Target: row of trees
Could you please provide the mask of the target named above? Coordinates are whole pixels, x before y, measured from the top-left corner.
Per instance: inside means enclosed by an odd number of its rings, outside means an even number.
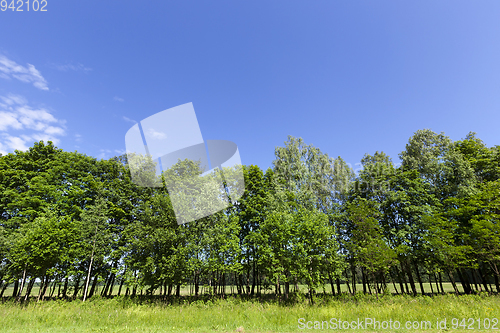
[[[13,298],[28,298],[36,281],[40,282],[38,300],[48,296],[91,298],[101,284],[101,295],[122,294],[135,295],[140,289],[148,294],[179,295],[182,286],[189,285],[193,293],[225,294],[227,286],[239,294],[260,295],[264,289],[271,289],[286,300],[302,283],[308,286],[310,295],[322,285],[329,284],[333,294],[340,293],[341,284],[346,284],[350,293],[356,293],[356,283],[363,283],[363,292],[381,293],[391,283],[398,293],[425,293],[424,282],[430,282],[431,292],[443,292],[442,280],[450,281],[458,294],[458,280],[466,294],[478,291],[499,292],[500,260],[500,147],[489,148],[471,132],[464,140],[453,142],[444,135],[421,129],[413,135],[400,155],[401,165],[397,168],[386,154],[377,152],[362,159],[363,169],[356,174],[342,158],[332,158],[300,139],[290,137],[283,147],[277,147],[273,167],[265,171],[254,165],[244,167],[245,194],[225,209],[196,221],[179,225],[166,187],[139,187],[132,182],[127,156],[100,160],[74,152],[65,152],[49,143],[38,142],[26,152],[17,151],[0,158],[0,298],[10,284]],[[194,161],[180,161],[162,175],[162,182],[200,175],[199,164]]]

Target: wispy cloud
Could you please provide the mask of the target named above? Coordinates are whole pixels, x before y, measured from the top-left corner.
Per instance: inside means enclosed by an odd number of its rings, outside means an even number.
[[[74,64],[71,63],[67,64],[51,64],[52,67],[60,71],[68,72],[69,71],[81,71],[86,73],[93,70],[92,69],[92,68],[87,67],[80,63]]]
[[[5,154],[7,150],[26,150],[33,142],[42,140],[46,142],[51,140],[55,144],[59,144],[59,137],[66,134],[64,126],[65,121],[56,119],[46,108],[34,108],[30,106],[24,97],[18,95],[10,94],[6,96],[0,96],[0,135],[0,153]]]
[[[24,151],[28,149],[28,146],[26,145],[26,141],[24,138],[12,136],[8,134],[2,132],[0,145],[4,148],[12,150],[20,150]],[[7,154],[6,150],[4,153]]]
[[[0,77],[6,79],[10,79],[14,78],[20,81],[28,83],[32,83],[36,88],[43,90],[49,90],[47,81],[45,79],[37,69],[33,65],[29,64],[25,66],[20,65],[4,56],[5,55],[0,55]]]
[[[100,149],[97,158],[103,159],[107,159],[111,158],[115,156],[119,156],[127,153],[126,152],[125,150],[116,149],[112,150],[108,149]]]
[[[115,101],[122,102],[124,102],[124,99],[120,97],[116,96],[113,98]]]
[[[149,128],[147,132],[151,137],[160,140],[164,139],[168,136],[164,133],[159,131],[153,130],[155,129]]]
[[[128,122],[135,124],[138,122],[125,116],[123,116],[123,119]]]
[[[102,159],[106,159],[107,157],[111,152],[111,150],[107,149],[100,149],[100,154],[99,152],[98,158]]]

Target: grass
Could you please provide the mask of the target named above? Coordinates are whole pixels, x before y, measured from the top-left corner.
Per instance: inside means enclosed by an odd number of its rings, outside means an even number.
[[[70,302],[53,300],[37,303],[33,301],[23,305],[8,301],[0,304],[0,332],[124,332],[284,332],[323,331],[362,332],[423,331],[403,328],[407,321],[420,323],[430,320],[432,332],[440,332],[436,327],[436,320],[443,321],[446,317],[448,331],[461,332],[478,331],[477,318],[500,318],[500,296],[468,295],[456,296],[452,294],[431,297],[427,296],[414,297],[385,295],[378,301],[372,295],[359,295],[355,297],[344,295],[335,298],[318,295],[315,305],[309,305],[302,294],[297,294],[292,304],[284,305],[273,301],[243,300],[233,297],[224,300],[183,298],[176,305],[145,297],[116,297],[112,299],[93,298],[85,303],[79,300]],[[315,330],[299,329],[299,318],[304,318],[303,322],[312,321],[309,326],[336,318],[349,322],[367,318],[373,318],[378,321],[400,321],[402,328],[398,330],[383,330],[365,326],[363,330],[351,330],[319,329]],[[473,330],[463,329],[457,325],[458,330],[452,329],[452,318],[474,318]]]

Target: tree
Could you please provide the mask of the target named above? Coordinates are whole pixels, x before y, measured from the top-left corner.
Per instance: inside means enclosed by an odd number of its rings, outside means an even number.
[[[100,266],[104,264],[105,257],[109,255],[109,251],[112,239],[110,231],[107,227],[108,217],[108,208],[105,199],[102,197],[98,197],[93,205],[89,205],[85,211],[81,213],[82,225],[83,239],[86,246],[82,248],[82,252],[81,256],[89,261],[87,275],[83,296],[83,301],[92,296],[99,276],[95,274],[94,280],[89,296],[88,293],[88,288],[91,276],[92,270],[99,270]]]
[[[351,225],[350,230],[348,248],[353,260],[359,264],[368,274],[372,276],[377,298],[378,299],[379,288],[377,280],[377,277],[381,277],[382,281],[385,281],[385,276],[391,267],[396,261],[396,254],[394,250],[389,247],[383,237],[378,221],[378,212],[373,203],[363,198],[357,198],[347,205],[348,219]]]
[[[10,253],[10,258],[13,268],[24,272],[22,284],[18,294],[20,296],[27,277],[31,277],[31,282],[26,294],[28,298],[35,279],[39,277],[41,280],[40,292],[37,299],[43,299],[51,278],[55,276],[58,270],[57,266],[69,259],[69,256],[73,249],[78,246],[79,224],[68,216],[58,217],[53,210],[47,210],[44,214],[28,224],[23,225]]]

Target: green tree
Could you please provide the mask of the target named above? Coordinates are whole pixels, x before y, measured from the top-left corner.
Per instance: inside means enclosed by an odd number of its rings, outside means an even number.
[[[348,216],[351,226],[348,248],[354,261],[358,263],[367,274],[371,276],[374,284],[374,288],[378,299],[379,288],[378,284],[377,277],[381,278],[381,282],[385,283],[385,276],[396,261],[396,252],[388,246],[380,229],[378,218],[379,213],[374,203],[362,198],[357,198],[347,205]]]

